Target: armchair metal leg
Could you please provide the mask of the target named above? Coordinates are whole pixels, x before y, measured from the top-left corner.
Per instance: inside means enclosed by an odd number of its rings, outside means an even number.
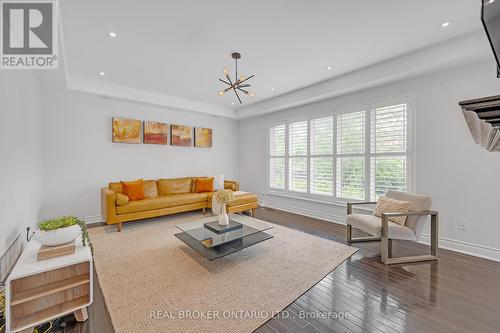
[[[431,261],[437,260],[438,236],[438,217],[437,213],[431,215],[431,255],[421,255],[401,257],[392,258],[392,244],[390,244],[391,240],[384,236],[384,229],[386,232],[388,227],[384,228],[384,224],[387,226],[387,222],[382,221],[382,237],[381,258],[383,263],[387,265],[391,264],[414,263],[414,262]],[[384,241],[385,237],[386,239],[385,243]]]
[[[374,237],[370,236],[364,237],[359,237],[353,238],[352,235],[352,226],[348,224],[347,227],[347,242],[348,244],[360,242],[368,242],[375,241],[379,241],[382,239],[379,237]]]
[[[352,226],[348,224],[347,225],[347,243],[350,244],[351,244],[352,240]]]

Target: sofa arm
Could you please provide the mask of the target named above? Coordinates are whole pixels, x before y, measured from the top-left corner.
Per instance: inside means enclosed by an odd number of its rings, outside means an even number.
[[[224,187],[225,189],[229,189],[233,191],[239,191],[239,182],[237,181],[225,180],[224,183]]]
[[[115,192],[107,188],[101,188],[101,210],[103,219],[108,223],[106,224],[112,224],[116,223],[116,206],[115,202],[116,198]]]

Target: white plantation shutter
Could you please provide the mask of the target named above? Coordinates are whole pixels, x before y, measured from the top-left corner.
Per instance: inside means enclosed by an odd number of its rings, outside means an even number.
[[[303,156],[307,155],[308,151],[307,147],[308,133],[308,126],[307,121],[300,121],[302,122],[297,122],[289,124],[289,156]]]
[[[269,138],[270,149],[269,156],[270,156],[269,163],[269,187],[273,189],[285,190],[285,176],[286,168],[285,164],[286,144],[286,124],[279,125],[270,127]]]
[[[270,129],[270,157],[284,157],[285,155],[286,142],[285,141],[286,129],[286,125],[282,125],[272,126]]]
[[[288,167],[289,173],[288,178],[289,190],[297,192],[307,192],[308,172],[307,174],[308,136],[308,121],[300,121],[300,122],[289,123],[289,132],[288,136],[289,144],[289,163]]]
[[[333,116],[330,116],[311,120],[310,125],[310,148],[311,152],[310,157],[310,193],[322,195],[333,195],[333,172],[334,168],[333,157]]]
[[[389,189],[405,191],[407,188],[407,141],[408,133],[407,103],[374,108],[371,112],[370,127],[371,137],[370,143],[371,149],[370,172],[370,199],[375,200],[379,197],[385,195]]]
[[[356,112],[343,114],[337,116],[337,152],[339,155],[346,154],[364,154],[365,148],[365,111]]]
[[[366,124],[365,119],[365,110],[356,112],[341,114],[337,116],[337,134],[336,183],[336,195],[338,198],[351,199],[365,199],[365,128]]]
[[[408,148],[408,103],[402,102],[361,108],[354,112],[341,113],[333,112],[329,115],[305,120],[286,123],[270,127],[269,138],[269,188],[285,192],[298,197],[311,197],[322,200],[347,200],[351,199],[362,200],[375,200],[384,195],[391,189],[406,191],[409,186],[410,154]]]

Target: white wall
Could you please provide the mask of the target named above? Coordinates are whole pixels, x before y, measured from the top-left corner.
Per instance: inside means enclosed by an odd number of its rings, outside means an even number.
[[[268,122],[306,114],[320,113],[368,103],[379,99],[403,96],[413,93],[416,97],[416,120],[415,124],[416,136],[416,178],[415,191],[428,194],[433,197],[433,208],[440,211],[440,228],[441,246],[500,260],[500,242],[498,236],[500,232],[500,153],[490,153],[475,145],[462,115],[458,101],[500,94],[500,80],[495,77],[495,65],[490,62],[483,62],[398,82],[319,102],[302,106],[255,118],[243,120],[240,125],[240,178],[242,186],[260,195],[261,201],[268,206],[312,216],[340,223],[345,223],[345,207],[296,200],[266,194],[266,139]],[[458,219],[467,220],[467,231],[458,230]]]
[[[43,184],[44,194],[42,208],[42,217],[49,217],[70,214],[85,218],[89,222],[101,221],[100,188],[106,186],[109,181],[130,180],[140,178],[151,179],[187,176],[201,176],[210,173],[224,173],[227,179],[238,179],[238,123],[229,119],[126,101],[107,99],[94,95],[67,90],[50,90],[44,92],[43,143]],[[144,120],[160,121],[169,124],[180,124],[213,128],[213,148],[178,147],[159,145],[111,143],[111,119],[116,116]]]
[[[32,226],[38,222],[40,204],[42,159],[41,154],[41,90],[30,71],[23,70],[13,71],[0,71],[0,182],[1,186],[0,195],[0,255],[4,252],[8,246],[20,232],[24,235],[25,227]]]

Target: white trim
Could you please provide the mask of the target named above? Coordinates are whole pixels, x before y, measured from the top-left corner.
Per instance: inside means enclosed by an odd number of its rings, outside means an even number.
[[[329,201],[302,196],[296,195],[285,194],[277,192],[267,192],[266,195],[271,196],[282,197],[288,199],[293,199],[317,203],[333,206],[341,207],[346,208],[347,204],[347,201]],[[365,205],[358,205],[352,209],[363,211],[372,212],[374,207],[371,208]],[[330,199],[332,197],[327,197]]]
[[[98,223],[105,222],[102,216],[103,215],[93,215],[95,216],[90,216],[84,217],[84,220],[86,224]]]
[[[450,238],[439,237],[438,246],[440,248],[448,250],[489,260],[500,262],[500,249],[466,242],[458,240],[448,239]],[[426,234],[422,234],[421,239],[419,243],[430,245],[430,236]]]

